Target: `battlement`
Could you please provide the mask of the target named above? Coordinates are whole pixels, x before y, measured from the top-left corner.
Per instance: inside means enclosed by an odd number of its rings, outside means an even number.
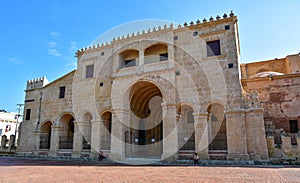
[[[121,36],[115,37],[109,42],[99,44],[91,45],[91,46],[80,49],[76,52],[76,56],[82,55],[85,51],[89,51],[94,49],[103,48],[111,45],[116,42],[121,41],[128,40],[137,37],[144,36],[151,33],[160,32],[170,30],[178,30],[182,29],[187,28],[191,29],[203,26],[208,26],[215,23],[221,23],[225,20],[235,20],[236,16],[234,14],[232,10],[228,16],[225,12],[222,19],[218,14],[214,19],[212,16],[207,20],[205,17],[202,21],[202,22],[198,19],[194,24],[194,21],[192,21],[188,24],[186,21],[183,25],[179,24],[175,28],[173,23],[170,23],[170,25],[165,24],[162,28],[162,26],[154,27],[152,29],[148,28],[147,30],[138,31],[137,33],[133,33]]]
[[[38,78],[37,78],[30,80],[27,81],[27,85],[26,90],[37,89],[37,88],[41,88],[48,84],[49,82],[45,76],[44,77]]]

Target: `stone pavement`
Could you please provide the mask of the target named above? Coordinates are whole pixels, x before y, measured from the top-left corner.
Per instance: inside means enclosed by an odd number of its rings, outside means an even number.
[[[129,166],[108,162],[91,162],[69,161],[45,160],[41,160],[14,158],[10,158],[0,157],[0,182],[13,182],[41,182],[45,183],[50,182],[62,182],[66,183],[73,182],[300,182],[300,167],[268,166],[237,167],[229,166],[214,166],[172,165]]]

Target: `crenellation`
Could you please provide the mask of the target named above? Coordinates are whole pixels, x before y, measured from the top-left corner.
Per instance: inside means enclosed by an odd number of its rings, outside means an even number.
[[[127,36],[123,35],[120,37],[114,38],[108,43],[102,43],[101,46],[90,46],[79,50],[77,53],[80,53],[85,52],[85,51],[104,47],[112,43],[126,39],[134,38],[138,36],[142,36],[146,34],[158,32],[171,29],[172,30],[179,30],[183,27],[179,23],[176,29],[172,29],[174,28],[174,26],[172,22],[169,26],[169,27],[165,24],[162,28],[161,26],[155,27],[153,27],[152,30],[149,28],[146,30],[148,31],[142,30],[142,32],[137,32],[137,34],[133,33],[128,33]],[[194,21],[191,21],[189,25],[186,21],[183,25],[185,27],[191,27],[198,26],[204,24],[204,25],[208,22],[206,18],[204,18],[202,22],[198,19],[197,19],[195,24]],[[212,16],[209,18],[209,22],[212,22],[221,21],[221,17],[218,15],[217,15],[215,20]],[[231,18],[235,17],[235,16],[232,10],[229,17]],[[226,13],[225,14],[224,12],[223,19],[227,19],[228,17]]]

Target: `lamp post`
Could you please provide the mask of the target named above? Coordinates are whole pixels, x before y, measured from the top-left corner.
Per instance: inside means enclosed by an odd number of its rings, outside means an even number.
[[[17,114],[15,115],[16,123],[15,132],[14,136],[15,134],[15,139],[14,146],[16,146],[16,143],[17,135],[18,129],[17,131],[18,127],[19,117],[23,116],[20,114],[20,113],[22,109],[21,109],[24,104],[17,104],[18,106],[17,110]]]

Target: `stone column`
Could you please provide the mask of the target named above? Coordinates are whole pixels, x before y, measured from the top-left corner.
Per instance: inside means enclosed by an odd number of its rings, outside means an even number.
[[[247,137],[247,147],[248,155],[249,153],[251,159],[256,160],[264,159],[268,159],[268,155],[267,144],[266,139],[264,122],[263,115],[263,109],[253,109],[245,112],[246,131]]]
[[[125,157],[125,138],[124,124],[129,124],[130,119],[129,112],[129,111],[122,109],[115,109],[112,114],[112,122],[111,141],[111,150],[110,159],[115,160],[123,160]]]
[[[138,65],[140,66],[144,65],[144,50],[139,50],[139,61]]]
[[[40,135],[41,133],[37,131],[38,132],[34,132],[35,139],[35,143],[34,150],[33,154],[36,156],[39,154],[40,144]]]
[[[163,112],[163,153],[161,159],[165,160],[170,162],[175,161],[178,159],[178,129],[179,127],[176,118],[176,108],[175,104],[168,104],[164,103],[162,104]]]
[[[91,152],[93,157],[96,158],[98,157],[100,151],[101,145],[101,128],[103,128],[103,122],[100,120],[93,120],[91,121],[92,125],[91,140]]]
[[[50,147],[49,156],[55,157],[56,155],[57,157],[57,153],[59,149],[59,136],[60,128],[61,127],[52,125],[51,128],[51,134]]]
[[[246,134],[245,123],[244,110],[238,110],[234,111],[227,111],[226,114],[226,122],[227,138],[228,152],[227,159],[230,160],[248,160],[249,158],[248,154],[247,153],[247,149]]]
[[[82,122],[74,121],[74,126],[73,143],[73,150],[72,157],[80,157],[82,152],[83,136],[83,134],[85,130],[85,122]]]
[[[200,159],[209,159],[208,149],[209,143],[209,125],[208,120],[209,114],[206,112],[202,112],[204,113],[195,114],[194,112],[194,120],[195,138],[195,152],[199,153]]]

